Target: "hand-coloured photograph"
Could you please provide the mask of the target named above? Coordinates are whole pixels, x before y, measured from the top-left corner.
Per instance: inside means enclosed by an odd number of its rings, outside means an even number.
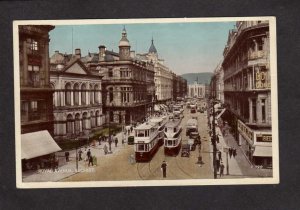
[[[278,121],[276,44],[276,17],[237,17],[235,18],[199,18],[88,20],[38,20],[14,21],[14,63],[16,154],[16,180],[18,188],[94,187],[151,186],[257,184],[279,184]]]

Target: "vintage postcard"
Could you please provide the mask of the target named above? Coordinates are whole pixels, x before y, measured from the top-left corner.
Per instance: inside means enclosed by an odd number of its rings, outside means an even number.
[[[236,17],[234,18],[186,18],[164,19],[74,20],[47,20],[13,21],[14,45],[15,129],[17,188],[89,187],[200,185],[279,184],[279,163],[276,40],[276,17]]]

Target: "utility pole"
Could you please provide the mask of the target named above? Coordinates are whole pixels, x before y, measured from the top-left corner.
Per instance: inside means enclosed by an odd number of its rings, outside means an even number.
[[[213,117],[212,124],[213,134],[212,138],[213,150],[213,159],[214,175],[214,179],[217,179],[217,171],[216,156],[216,150],[217,152],[216,145],[216,136],[215,121],[215,109],[214,105],[215,103],[215,99],[213,96],[213,104],[212,102],[213,108]]]

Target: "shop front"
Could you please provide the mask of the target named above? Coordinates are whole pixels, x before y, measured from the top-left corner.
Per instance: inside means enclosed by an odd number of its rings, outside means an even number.
[[[34,132],[23,134],[21,136],[21,149],[22,169],[23,171],[30,170],[36,170],[42,168],[53,168],[54,166],[58,167],[58,161],[56,156],[55,158],[55,152],[61,151],[61,149],[54,140],[46,129],[42,131]]]
[[[239,136],[238,142],[242,149],[244,153],[251,162],[253,164],[257,166],[259,166],[263,168],[272,168],[272,135],[271,131],[267,130],[262,131],[249,128],[249,127],[242,122],[243,121],[238,120],[238,125],[237,123],[238,128]]]

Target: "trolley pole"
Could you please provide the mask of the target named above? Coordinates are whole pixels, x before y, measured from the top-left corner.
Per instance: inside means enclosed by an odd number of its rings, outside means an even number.
[[[213,135],[212,139],[213,149],[213,158],[214,174],[214,179],[217,179],[217,171],[216,156],[216,137],[215,122],[215,107],[214,109],[215,101],[214,102],[215,98],[213,98],[213,104],[212,102],[213,108],[213,118],[212,123]]]
[[[227,175],[229,175],[229,168],[228,155],[228,150],[227,148],[226,157],[226,165],[227,163],[226,167]]]
[[[78,172],[78,150],[77,152],[78,146],[78,140],[79,139],[75,138],[76,144],[76,172]]]

